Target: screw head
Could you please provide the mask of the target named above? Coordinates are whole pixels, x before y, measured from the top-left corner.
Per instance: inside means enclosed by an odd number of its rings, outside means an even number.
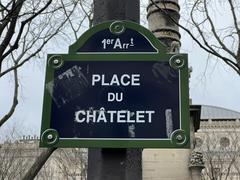
[[[117,30],[119,30],[121,28],[120,25],[116,25],[115,28]]]
[[[52,140],[53,139],[53,135],[51,134],[50,133],[47,137],[48,140]]]
[[[116,21],[112,23],[109,28],[110,28],[110,32],[114,34],[117,34],[118,35],[124,32],[125,31],[125,27],[123,22],[119,21]]]
[[[46,147],[54,145],[58,143],[59,139],[59,135],[57,131],[58,130],[52,129],[46,129],[43,133],[42,131],[41,138],[41,144],[42,142],[45,147]]]
[[[184,130],[180,129],[176,130],[171,134],[171,141],[173,145],[178,147],[186,145],[186,144],[188,141],[188,137],[186,135]]]
[[[53,64],[57,65],[59,62],[59,60],[58,59],[54,59],[53,62]]]
[[[182,141],[183,139],[184,138],[180,135],[177,135],[176,138],[178,141]]]
[[[48,66],[54,69],[55,69],[59,68],[63,65],[64,61],[61,55],[54,55],[49,58],[48,59]]]
[[[179,59],[177,59],[175,60],[176,64],[180,64],[181,62],[181,60]]]

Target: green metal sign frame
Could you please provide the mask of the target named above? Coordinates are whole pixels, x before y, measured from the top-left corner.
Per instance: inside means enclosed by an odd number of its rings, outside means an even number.
[[[44,92],[44,99],[42,119],[40,146],[43,147],[90,147],[113,148],[186,148],[190,148],[190,131],[189,108],[188,67],[188,59],[187,54],[172,54],[166,52],[166,47],[147,29],[135,23],[126,21],[111,21],[96,26],[85,32],[74,44],[69,47],[69,54],[49,54],[47,58],[47,63],[45,81],[46,84],[54,79],[54,71],[62,66],[64,62],[73,61],[116,61],[161,61],[168,62],[172,68],[179,70],[180,74],[180,124],[180,129],[173,132],[169,138],[158,140],[160,139],[146,139],[136,140],[132,139],[120,140],[99,140],[93,139],[81,140],[72,138],[69,139],[59,138],[58,132],[50,127],[51,121],[51,109],[53,101],[51,95],[45,86]],[[96,53],[76,52],[96,33],[109,28],[112,33],[121,34],[124,30],[124,28],[135,30],[147,38],[150,43],[156,50],[156,52],[150,53],[130,53],[126,52],[122,53],[121,52],[105,53]]]

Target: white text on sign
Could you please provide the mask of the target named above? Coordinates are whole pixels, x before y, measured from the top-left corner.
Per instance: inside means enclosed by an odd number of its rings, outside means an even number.
[[[113,49],[129,49],[130,47],[134,47],[134,39],[132,38],[130,38],[129,42],[122,42],[120,38],[112,39],[106,39],[108,38],[102,40],[102,48],[105,49],[109,48],[109,47]]]
[[[96,111],[98,110],[89,111],[91,110],[84,111],[86,110],[80,110],[75,113],[75,121],[78,123],[92,123],[90,122],[97,123],[102,123],[100,122],[107,123],[151,123],[152,121],[152,117],[155,112],[156,111],[137,111],[133,113],[135,115],[133,116],[132,116],[130,111],[123,110],[115,111],[117,110],[102,111],[104,110]]]
[[[155,111],[153,110],[138,110],[134,112],[132,112],[128,110],[112,110],[104,111],[106,110],[102,107],[100,111],[96,110],[80,110],[75,112],[75,122],[80,123],[152,123],[153,115],[154,117]],[[91,80],[91,84],[93,87],[96,86],[139,86],[141,85],[140,80],[140,74],[124,74],[120,75],[116,74],[112,74],[111,76],[108,76],[104,74],[92,74]],[[120,91],[121,92],[110,92],[112,91],[108,92],[106,97],[107,102],[114,102],[121,103],[124,99],[124,93]]]
[[[127,75],[129,74],[124,74],[119,77],[118,76],[117,74],[113,74],[111,80],[108,82],[106,81],[105,74],[93,74],[92,77],[92,86],[94,86],[99,83],[100,83],[101,86],[140,86],[140,74],[135,74]]]

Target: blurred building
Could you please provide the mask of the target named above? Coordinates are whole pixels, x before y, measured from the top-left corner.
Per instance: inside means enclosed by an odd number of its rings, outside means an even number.
[[[44,149],[39,148],[39,139],[35,136],[25,136],[21,139],[13,142],[7,141],[0,145],[0,179],[7,180],[21,180],[25,173]],[[35,179],[38,180],[57,180],[61,179],[68,180],[86,180],[87,168],[87,149],[71,148],[67,148],[63,149],[59,148],[52,154]]]
[[[195,149],[203,153],[204,157],[205,165],[205,169],[202,171],[203,179],[210,180],[240,180],[240,112],[230,110],[223,108],[212,106],[201,106],[200,124],[200,128],[195,135]]]

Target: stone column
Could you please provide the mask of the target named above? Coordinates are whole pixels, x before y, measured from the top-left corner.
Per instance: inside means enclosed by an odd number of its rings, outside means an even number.
[[[144,178],[149,179],[157,176],[160,179],[167,179],[190,180],[191,178],[200,177],[198,176],[201,172],[199,167],[191,166],[189,171],[189,159],[192,149],[145,149],[143,153],[143,174]],[[179,28],[177,24],[180,18],[179,10],[180,12],[180,7],[177,0],[149,0],[149,5],[147,8],[147,17],[149,25],[149,28],[160,41],[166,46],[169,53],[179,53],[180,45],[180,40],[181,36],[179,32]],[[193,124],[191,124],[191,143],[193,139],[194,131]],[[193,123],[193,121],[190,122]]]
[[[179,28],[174,22],[178,23],[180,18],[180,13],[179,15],[180,8],[178,2],[178,0],[149,0],[149,4],[147,8],[147,17],[149,25],[149,28],[154,34],[162,43],[166,45],[166,46],[170,52],[174,51],[175,52],[179,52],[180,42],[180,40],[181,36],[179,32]],[[176,48],[172,46],[177,46],[177,49],[173,49]]]
[[[203,168],[204,170],[204,166],[203,157],[202,153],[197,151],[193,150],[190,157],[189,168],[191,171],[191,176],[192,180],[201,180],[201,172]]]

